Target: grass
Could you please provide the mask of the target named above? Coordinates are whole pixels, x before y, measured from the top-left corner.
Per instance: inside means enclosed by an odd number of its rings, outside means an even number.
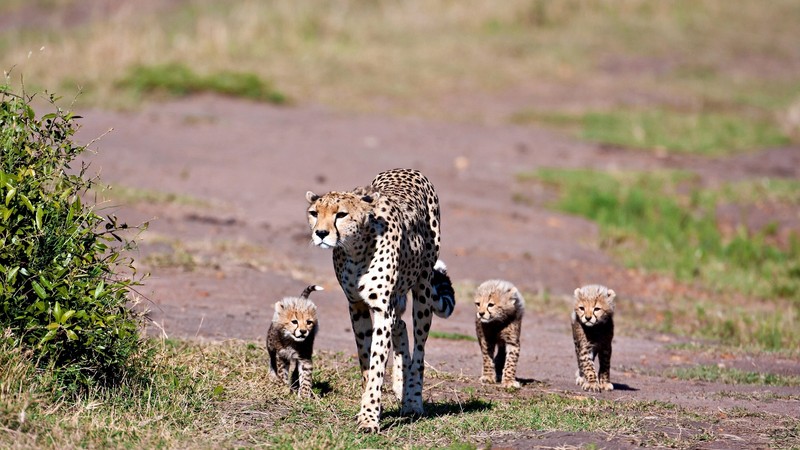
[[[700,185],[693,175],[683,172],[639,173],[608,173],[586,170],[542,169],[532,174],[519,174],[518,180],[536,179],[556,189],[559,197],[553,206],[559,210],[593,219],[601,226],[604,244],[620,255],[628,265],[669,273],[684,281],[701,281],[711,288],[723,291],[734,291],[771,298],[795,298],[800,292],[800,235],[790,233],[786,245],[771,243],[768,236],[776,232],[773,225],[762,229],[748,229],[745,221],[739,222],[728,236],[718,226],[716,211],[722,197],[720,190],[712,191]],[[789,189],[800,195],[800,184],[777,183],[783,193]]]
[[[434,330],[429,333],[429,337],[434,338],[450,340],[472,341],[476,342],[478,340],[475,336],[458,333],[452,332],[443,332]]]
[[[771,373],[767,373],[744,371],[733,368],[723,368],[713,365],[700,365],[698,366],[672,369],[667,375],[682,380],[695,380],[713,382],[719,382],[727,384],[752,384],[772,386],[800,386],[800,377],[796,376],[785,376]]]
[[[353,418],[359,408],[360,377],[354,361],[340,353],[322,353],[315,356],[314,385],[315,399],[299,400],[283,386],[272,384],[266,375],[267,357],[262,345],[239,341],[200,344],[177,341],[149,341],[154,353],[151,376],[130,380],[121,392],[94,391],[68,402],[53,400],[54,386],[33,372],[32,363],[26,356],[3,347],[0,377],[0,408],[4,426],[0,431],[0,446],[48,448],[83,447],[119,447],[158,448],[276,446],[282,448],[424,448],[454,446],[468,448],[484,444],[487,436],[503,431],[556,430],[635,436],[642,441],[691,447],[714,433],[710,425],[699,425],[697,416],[662,402],[613,401],[532,391],[516,398],[498,399],[477,396],[485,393],[449,380],[446,388],[430,387],[426,393],[437,398],[426,404],[426,415],[417,421],[399,417],[393,400],[386,401],[381,435],[358,434]],[[657,431],[678,423],[695,431],[673,441]]]
[[[288,100],[286,95],[274,89],[270,83],[263,80],[256,74],[250,73],[224,71],[203,76],[198,74],[186,65],[175,63],[161,65],[139,66],[132,67],[128,74],[118,82],[119,85],[133,90],[137,95],[150,94],[184,97],[193,94],[207,92],[278,104],[285,104]]]
[[[554,113],[520,112],[512,116],[512,121],[517,123],[540,122],[554,125],[560,128],[575,130],[576,135],[589,141],[623,147],[665,151],[679,153],[695,153],[705,155],[720,155],[761,148],[787,145],[790,141],[777,123],[768,119],[754,119],[729,113],[671,111],[663,109],[624,110],[601,112],[589,112],[573,115]]]
[[[698,283],[715,293],[713,300],[686,293],[664,293],[674,301],[659,310],[654,321],[648,320],[644,327],[657,327],[660,331],[685,333],[718,339],[733,345],[753,345],[766,350],[797,349],[800,336],[795,325],[800,313],[800,235],[773,222],[760,229],[749,229],[747,223],[748,211],[760,215],[760,210],[750,208],[768,201],[775,205],[791,205],[800,195],[800,184],[795,181],[762,181],[755,184],[761,192],[747,187],[755,185],[752,181],[728,185],[712,190],[700,185],[696,176],[685,172],[632,173],[628,172],[608,173],[586,170],[541,169],[535,172],[518,174],[519,181],[534,180],[555,190],[558,198],[551,207],[562,211],[586,217],[598,223],[601,231],[601,246],[608,249],[628,266],[665,274],[685,283]],[[727,202],[737,202],[741,215],[738,222],[722,227],[716,213]],[[741,295],[772,300],[767,303],[741,299]],[[737,199],[736,192],[746,190],[750,195]]]

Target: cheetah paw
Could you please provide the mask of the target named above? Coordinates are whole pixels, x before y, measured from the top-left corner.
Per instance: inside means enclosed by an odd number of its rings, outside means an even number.
[[[514,380],[507,380],[502,382],[501,386],[504,388],[517,389],[521,388],[521,384],[518,381]]]
[[[601,390],[606,391],[613,391],[614,389],[614,387],[612,383],[611,382],[607,382],[603,383],[601,381],[600,386]]]
[[[370,416],[366,414],[359,414],[357,417],[358,431],[365,433],[379,433],[379,424],[377,418]]]
[[[494,384],[496,381],[494,376],[484,375],[480,377],[479,381],[484,384]]]
[[[425,413],[421,402],[408,402],[404,404],[400,410],[400,416],[421,416]]]
[[[601,384],[596,382],[584,381],[581,385],[582,389],[593,392],[600,392],[601,390]]]

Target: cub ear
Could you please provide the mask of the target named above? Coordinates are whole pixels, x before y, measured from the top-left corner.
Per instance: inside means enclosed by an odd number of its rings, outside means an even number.
[[[614,299],[616,295],[615,291],[611,289],[607,289],[607,297],[609,301],[610,301]]]
[[[306,200],[307,200],[309,204],[313,203],[319,199],[321,197],[311,191],[307,191],[306,194]]]
[[[282,302],[276,302],[274,306],[277,313],[279,313],[284,310],[284,306]]]
[[[576,288],[574,292],[574,295],[575,299],[579,299],[580,297],[581,288]]]

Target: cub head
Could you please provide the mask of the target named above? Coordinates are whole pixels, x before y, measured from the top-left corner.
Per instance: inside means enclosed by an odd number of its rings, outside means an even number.
[[[476,316],[477,320],[483,323],[495,322],[496,321],[502,322],[512,317],[524,308],[524,301],[520,293],[516,287],[509,282],[501,280],[490,280],[483,283],[477,288],[475,298],[475,304],[477,309]]]
[[[613,290],[601,285],[589,285],[576,289],[574,293],[575,302],[573,316],[583,325],[589,327],[607,322],[613,315],[614,311],[614,299],[616,294]]]
[[[309,300],[301,298],[291,297],[287,297],[276,303],[275,304],[275,312],[273,318],[273,323],[279,326],[283,335],[292,339],[298,342],[302,342],[315,335],[317,324],[317,318],[316,305]]]
[[[331,248],[341,246],[346,246],[350,238],[359,235],[364,226],[368,221],[378,193],[369,187],[357,189],[353,192],[330,192],[321,196],[317,195],[310,191],[305,194],[309,205],[307,212],[308,219],[311,230],[313,244],[322,248]]]

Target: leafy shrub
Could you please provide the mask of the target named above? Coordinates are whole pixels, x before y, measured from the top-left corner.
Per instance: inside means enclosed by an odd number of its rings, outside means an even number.
[[[31,351],[39,367],[52,367],[54,375],[69,389],[77,390],[93,385],[112,385],[124,377],[140,342],[139,328],[141,316],[127,307],[130,289],[135,283],[130,259],[123,258],[121,253],[134,244],[121,234],[128,227],[111,216],[103,219],[92,206],[84,205],[83,200],[95,180],[85,177],[86,165],[75,171],[70,166],[86,147],[74,144],[71,139],[76,129],[76,116],[59,108],[53,112],[37,118],[31,106],[32,97],[18,96],[0,84],[0,225],[0,327],[6,330],[5,341]],[[51,96],[49,101],[55,106],[55,98]]]

